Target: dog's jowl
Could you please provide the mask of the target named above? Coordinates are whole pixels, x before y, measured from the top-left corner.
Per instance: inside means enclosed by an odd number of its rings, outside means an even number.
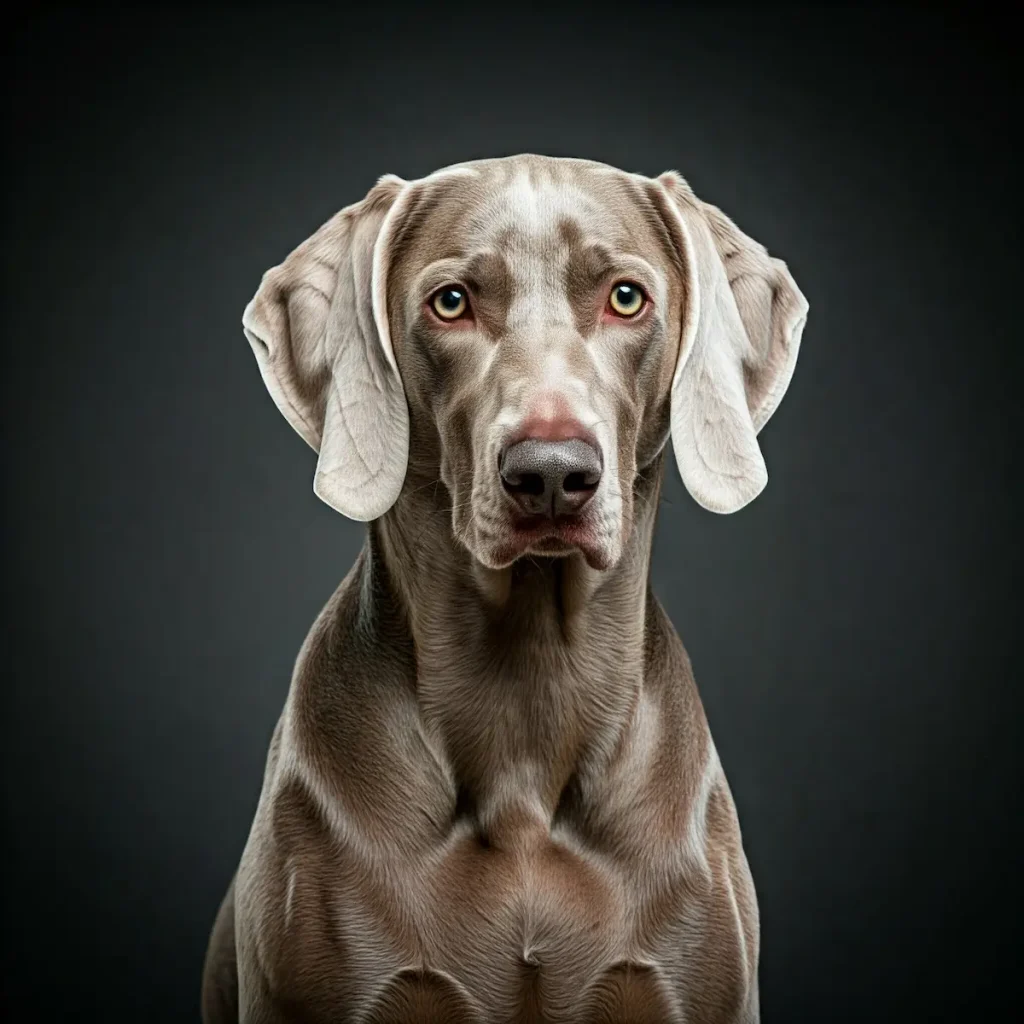
[[[709,511],[732,513],[756,497],[768,480],[757,437],[790,384],[808,306],[785,266],[671,171],[652,179],[589,161],[527,156],[464,163],[411,182],[387,175],[266,273],[242,320],[264,381],[284,417],[319,454],[313,489],[333,509],[368,524],[364,550],[307,635],[270,748],[261,796],[247,844],[213,928],[201,993],[206,1024],[473,1022],[750,1022],[758,1020],[759,913],[732,797],[708,729],[685,651],[649,586],[652,535],[668,442],[690,495]]]

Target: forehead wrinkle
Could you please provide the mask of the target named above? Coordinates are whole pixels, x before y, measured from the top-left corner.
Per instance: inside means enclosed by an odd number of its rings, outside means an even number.
[[[461,176],[455,177],[442,177],[436,180],[429,179],[411,186],[414,190],[400,224],[396,226],[392,241],[396,253],[411,248],[422,248],[424,241],[448,243],[458,235],[457,225],[460,211],[465,208],[465,200],[459,202],[455,200],[472,192],[472,182]],[[433,259],[441,258],[438,253]]]
[[[670,227],[659,204],[660,196],[654,189],[638,182],[630,181],[628,185],[634,207],[638,212],[649,234],[649,238],[657,247],[660,253],[677,273],[683,274],[684,269],[679,251],[674,241]]]

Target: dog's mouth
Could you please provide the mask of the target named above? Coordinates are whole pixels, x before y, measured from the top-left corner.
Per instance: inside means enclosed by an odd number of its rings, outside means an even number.
[[[606,569],[609,565],[609,557],[587,517],[578,515],[554,519],[542,516],[521,516],[512,521],[493,550],[492,557],[497,566],[504,567],[525,556],[566,557],[578,551],[593,569]]]

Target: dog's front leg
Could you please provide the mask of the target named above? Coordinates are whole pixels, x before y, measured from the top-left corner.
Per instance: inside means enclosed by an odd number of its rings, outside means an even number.
[[[238,1024],[239,1018],[238,999],[238,983],[235,941],[235,923],[234,902],[235,880],[233,877],[218,910],[208,945],[204,966],[201,995],[201,1013],[203,1024]]]

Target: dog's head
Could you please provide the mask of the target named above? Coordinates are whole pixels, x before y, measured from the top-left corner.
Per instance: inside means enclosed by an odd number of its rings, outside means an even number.
[[[734,512],[756,497],[768,479],[756,437],[789,385],[807,312],[807,302],[782,264],[715,208],[706,204],[672,171],[652,180],[595,163],[530,155],[456,165],[414,182],[384,176],[363,200],[341,211],[264,278],[242,321],[269,390],[291,424],[319,453],[314,489],[324,501],[351,519],[372,520],[388,512],[406,486],[441,480],[449,494],[454,534],[484,565],[499,569],[526,553],[556,555],[579,549],[596,569],[616,563],[633,521],[634,482],[671,436],[683,482],[700,505],[717,512]]]

